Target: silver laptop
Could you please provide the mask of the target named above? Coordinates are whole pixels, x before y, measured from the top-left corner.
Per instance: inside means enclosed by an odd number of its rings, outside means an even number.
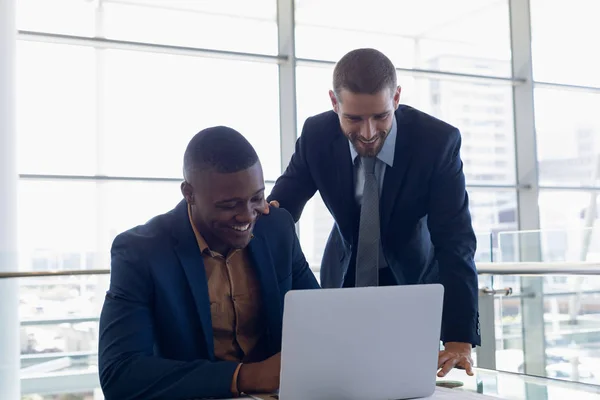
[[[435,390],[444,291],[442,284],[291,291],[286,294],[283,321],[282,359],[279,396],[281,400],[309,399],[314,400],[333,400],[337,399],[354,400],[382,400],[405,399],[431,396]]]

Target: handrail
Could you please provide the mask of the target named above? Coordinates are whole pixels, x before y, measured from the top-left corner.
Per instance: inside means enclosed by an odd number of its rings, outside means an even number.
[[[477,270],[479,275],[586,275],[600,275],[600,262],[497,262],[491,263],[477,263]],[[110,269],[87,269],[83,270],[65,270],[43,271],[0,272],[0,279],[15,278],[42,277],[68,276],[83,275],[103,275],[110,274]],[[321,269],[317,266],[310,268],[317,274]]]
[[[479,275],[571,275],[600,275],[600,262],[496,262],[494,263],[477,263],[477,270]]]
[[[110,269],[85,269],[83,270],[64,270],[42,271],[1,272],[0,273],[0,279],[15,278],[42,277],[68,276],[83,275],[95,275],[110,274]]]

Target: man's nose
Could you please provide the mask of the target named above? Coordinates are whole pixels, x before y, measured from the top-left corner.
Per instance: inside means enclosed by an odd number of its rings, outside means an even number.
[[[360,134],[364,139],[369,140],[373,139],[376,135],[377,130],[376,129],[374,121],[368,120],[363,123]]]
[[[239,213],[236,216],[236,220],[240,223],[252,223],[256,218],[258,214],[258,213],[263,210],[259,210],[255,204],[249,204],[241,209]]]

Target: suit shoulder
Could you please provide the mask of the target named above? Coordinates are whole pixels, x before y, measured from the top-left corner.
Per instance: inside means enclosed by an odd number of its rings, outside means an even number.
[[[168,212],[154,217],[144,224],[133,227],[117,235],[113,241],[112,250],[125,249],[136,249],[140,250],[153,248],[157,245],[165,242],[170,231],[172,216],[172,212]]]
[[[324,135],[331,135],[333,138],[337,132],[337,128],[339,127],[339,120],[337,114],[331,110],[307,118],[304,123],[301,135],[301,138],[310,139],[317,136],[322,140]]]
[[[399,123],[408,128],[408,131],[412,133],[413,139],[421,142],[429,146],[437,142],[444,147],[449,144],[454,143],[460,140],[460,132],[458,128],[444,121],[422,111],[406,105],[401,105],[398,110]]]
[[[281,232],[286,230],[293,229],[295,225],[292,215],[286,210],[282,208],[271,207],[269,213],[269,214],[261,216],[261,217],[257,222],[256,228],[265,229],[265,228],[271,232],[272,231]]]

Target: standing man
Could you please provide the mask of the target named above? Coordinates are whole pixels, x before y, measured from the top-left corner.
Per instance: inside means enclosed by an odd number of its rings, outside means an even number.
[[[399,104],[401,89],[397,84],[395,67],[385,55],[375,49],[357,49],[345,55],[334,68],[333,87],[329,92],[333,110],[307,118],[293,156],[284,174],[278,179],[269,199],[271,205],[286,208],[297,222],[306,203],[318,191],[336,221],[326,247],[321,268],[321,283],[323,287],[343,287],[417,284],[441,282],[445,289],[442,335],[446,350],[440,352],[438,376],[444,376],[454,367],[462,368],[472,376],[471,347],[481,344],[478,314],[478,280],[474,260],[476,240],[472,227],[460,155],[461,137],[457,128],[409,106]]]

